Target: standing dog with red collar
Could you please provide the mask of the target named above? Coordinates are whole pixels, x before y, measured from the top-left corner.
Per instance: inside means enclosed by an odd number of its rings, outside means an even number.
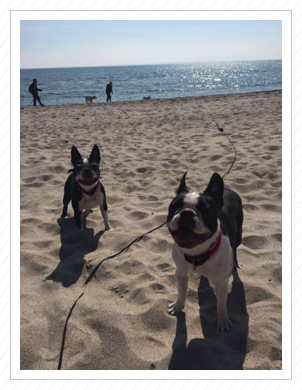
[[[241,198],[237,193],[224,187],[223,180],[218,173],[214,173],[204,193],[190,192],[186,185],[186,172],[176,192],[176,196],[170,204],[167,220],[168,229],[174,240],[173,257],[176,267],[176,278],[178,286],[178,297],[176,301],[169,305],[169,313],[176,316],[184,307],[188,283],[188,274],[190,270],[208,278],[215,286],[217,298],[217,312],[218,322],[217,329],[223,332],[229,330],[232,325],[227,313],[228,281],[233,269],[235,272],[238,266],[236,254],[236,249],[241,243],[242,234],[243,214]]]
[[[67,208],[70,201],[71,201],[74,212],[74,216],[76,225],[79,230],[83,230],[83,221],[82,214],[83,210],[90,209],[99,206],[103,217],[106,231],[112,229],[109,222],[105,190],[100,181],[100,176],[99,165],[101,158],[99,148],[95,144],[89,158],[83,158],[75,146],[72,147],[71,154],[71,161],[74,167],[67,172],[73,172],[68,178],[65,184],[64,191],[62,219],[67,216]]]

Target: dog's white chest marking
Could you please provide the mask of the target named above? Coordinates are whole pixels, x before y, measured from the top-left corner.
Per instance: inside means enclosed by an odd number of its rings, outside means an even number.
[[[94,208],[98,206],[104,205],[103,204],[103,193],[98,189],[92,197],[88,196],[90,195],[83,194],[83,198],[79,201],[79,210],[81,211]]]
[[[217,329],[222,331],[229,330],[232,324],[228,317],[227,312],[226,304],[228,292],[228,282],[233,266],[233,252],[228,237],[222,236],[221,244],[217,252],[207,261],[202,265],[196,267],[195,272],[206,277],[214,284],[217,298],[217,310],[218,324]],[[184,307],[188,283],[188,274],[192,269],[192,265],[184,259],[185,250],[179,247],[175,243],[173,249],[173,256],[176,266],[176,277],[178,285],[178,297],[176,301],[169,305],[169,313],[173,315],[179,313]]]

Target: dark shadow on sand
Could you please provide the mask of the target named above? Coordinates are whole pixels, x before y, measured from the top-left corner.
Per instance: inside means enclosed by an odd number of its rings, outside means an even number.
[[[85,261],[85,256],[90,253],[95,251],[97,249],[99,240],[105,231],[103,230],[94,235],[94,229],[86,229],[86,219],[88,214],[92,213],[92,210],[86,210],[83,214],[84,231],[78,231],[73,217],[71,218],[59,218],[57,221],[61,229],[61,246],[59,255],[60,259],[60,262],[54,271],[48,276],[43,281],[50,280],[61,283],[65,287],[69,287],[77,282],[82,272]]]
[[[172,346],[173,352],[169,366],[169,370],[242,370],[247,350],[248,323],[249,319],[246,308],[246,304],[244,286],[238,275],[234,273],[232,285],[232,289],[228,297],[227,305],[229,317],[233,323],[233,327],[227,332],[222,333],[216,330],[217,323],[216,314],[216,297],[206,277],[201,277],[198,293],[200,309],[200,316],[202,329],[204,338],[197,338],[190,340],[187,346],[187,337],[186,318],[184,313],[177,315],[177,325],[175,338]]]

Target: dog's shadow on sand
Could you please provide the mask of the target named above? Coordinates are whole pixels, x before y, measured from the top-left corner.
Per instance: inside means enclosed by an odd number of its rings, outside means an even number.
[[[216,297],[206,277],[201,277],[198,290],[198,294],[200,309],[200,318],[204,339],[196,338],[191,340],[187,346],[187,331],[185,313],[180,313],[177,317],[177,325],[175,338],[172,346],[173,352],[169,366],[169,370],[242,370],[247,350],[248,323],[249,319],[246,308],[246,304],[244,286],[237,273],[233,275],[232,289],[228,297],[227,305],[229,317],[233,323],[233,327],[227,332],[222,333],[216,330],[217,323],[216,314]]]
[[[61,247],[59,252],[60,262],[54,271],[48,276],[43,281],[50,280],[61,283],[65,287],[69,287],[78,281],[83,269],[85,262],[85,256],[90,253],[95,251],[97,249],[99,240],[105,231],[103,230],[94,235],[94,229],[86,229],[86,219],[89,214],[92,213],[92,210],[83,211],[83,223],[84,231],[78,231],[73,217],[71,218],[59,218],[57,221],[61,231]]]

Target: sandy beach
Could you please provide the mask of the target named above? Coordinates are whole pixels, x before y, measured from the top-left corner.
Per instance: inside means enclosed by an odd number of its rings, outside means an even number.
[[[84,104],[59,106],[25,107],[20,110],[21,122],[21,355],[21,370],[57,370],[64,326],[70,308],[83,290],[85,295],[78,301],[68,324],[62,370],[211,370],[280,370],[282,353],[282,266],[281,262],[282,232],[281,198],[282,194],[282,91],[157,100]],[[184,172],[188,170],[187,183],[191,190],[204,191],[214,171],[222,175],[227,172],[234,158],[234,149],[224,134],[218,131],[216,123],[224,129],[236,147],[237,159],[231,171],[225,178],[225,185],[240,193],[244,207],[243,241],[237,252],[240,268],[236,277],[231,276],[229,284],[228,311],[234,326],[228,333],[219,333],[216,329],[216,297],[208,281],[191,273],[185,310],[179,317],[170,317],[166,307],[177,298],[177,289],[172,251],[173,241],[166,227],[157,230],[129,248],[127,252],[103,263],[87,287],[82,286],[95,266],[103,259],[118,252],[139,236],[165,222],[169,204]],[[70,204],[67,219],[61,219],[63,187],[71,167],[70,150],[74,144],[84,156],[88,157],[95,143],[101,150],[101,180],[106,190],[112,231],[105,231],[101,212],[98,208],[84,212],[85,230],[79,233],[76,228]]]

